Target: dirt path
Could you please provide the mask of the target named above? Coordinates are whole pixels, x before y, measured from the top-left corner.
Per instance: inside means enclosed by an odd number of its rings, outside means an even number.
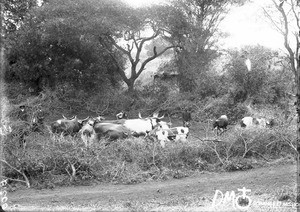
[[[163,210],[170,211],[170,209],[188,211],[188,208],[197,208],[198,211],[205,211],[211,208],[214,195],[216,190],[220,190],[224,193],[227,191],[234,191],[239,195],[238,189],[244,187],[251,190],[249,196],[257,202],[270,201],[275,199],[281,192],[293,187],[296,183],[296,166],[292,164],[288,164],[259,168],[254,170],[226,173],[205,173],[186,178],[161,182],[147,182],[135,185],[117,185],[105,184],[94,186],[80,186],[74,187],[56,188],[52,190],[38,190],[30,189],[17,191],[8,193],[8,205],[15,210],[50,209],[78,209],[82,210],[87,209],[124,210],[134,211],[147,210]],[[255,208],[254,201],[252,207]]]
[[[163,210],[170,211],[170,209],[188,211],[189,206],[200,211],[205,211],[212,208],[212,200],[216,190],[220,190],[224,193],[227,191],[234,191],[238,194],[237,188],[245,187],[252,190],[249,194],[252,199],[256,199],[256,203],[260,202],[273,200],[283,191],[296,185],[296,166],[292,164],[287,164],[260,168],[254,170],[226,173],[205,173],[186,178],[161,182],[147,182],[135,185],[117,185],[105,184],[94,186],[84,186],[57,188],[50,190],[38,190],[30,189],[17,191],[8,193],[8,200],[9,208],[13,208],[14,211],[18,210],[49,209],[67,209],[65,210],[78,209],[82,210],[88,209],[123,210],[137,211],[144,210]]]

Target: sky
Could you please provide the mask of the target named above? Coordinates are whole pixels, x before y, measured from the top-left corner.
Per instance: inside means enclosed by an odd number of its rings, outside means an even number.
[[[251,3],[249,3],[241,7],[235,8],[231,10],[224,20],[224,21],[220,26],[223,31],[230,33],[230,37],[225,40],[225,46],[230,47],[234,46],[237,47],[244,45],[254,45],[258,44],[275,49],[281,48],[282,49],[284,48],[282,35],[277,31],[266,17],[263,12],[263,8],[273,3],[269,0],[255,0]]]
[[[268,23],[265,16],[264,16],[262,7],[272,3],[270,0],[252,0],[251,2],[241,7],[233,8],[230,12],[226,17],[220,26],[222,31],[226,32],[230,34],[230,36],[224,40],[222,40],[222,45],[224,48],[233,47],[240,47],[244,45],[254,45],[258,44],[275,49],[279,48],[283,49],[283,40],[280,34],[273,28],[269,22]],[[152,4],[156,4],[165,2],[165,0],[123,0],[133,7],[137,7],[146,6]]]

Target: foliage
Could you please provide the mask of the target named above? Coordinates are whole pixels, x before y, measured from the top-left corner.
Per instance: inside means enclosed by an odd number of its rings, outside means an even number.
[[[169,18],[163,19],[162,23],[171,27],[167,29],[171,36],[166,38],[169,42],[180,45],[181,49],[176,51],[175,63],[178,68],[179,78],[179,84],[181,92],[191,92],[196,90],[199,85],[200,87],[207,82],[212,81],[208,73],[211,62],[218,56],[215,46],[218,37],[222,36],[218,31],[218,26],[228,11],[228,6],[237,2],[231,1],[206,1],[188,0],[186,1],[173,1],[172,5],[173,7],[169,9],[167,13]]]
[[[109,8],[112,9],[110,4],[100,4],[102,7],[98,10],[81,1],[76,4],[72,1],[53,1],[31,11],[31,15],[25,20],[19,30],[9,36],[11,48],[8,55],[9,65],[9,69],[6,76],[6,80],[10,82],[14,81],[23,82],[28,85],[37,93],[41,91],[45,87],[49,87],[53,89],[60,83],[67,82],[76,88],[87,90],[98,90],[110,84],[117,85],[119,80],[116,74],[116,69],[112,64],[110,56],[99,44],[97,34],[107,32],[106,26],[102,24],[97,28],[93,26],[94,16],[96,12],[100,19],[104,19],[107,17],[100,11],[105,11]],[[122,65],[122,57],[117,55],[116,57]],[[70,13],[71,8],[74,13]]]
[[[37,1],[35,0],[6,0],[2,3],[4,3],[4,7],[5,19],[4,21],[5,25],[6,33],[11,33],[15,31],[22,23],[28,14],[30,9],[35,7],[36,5],[37,7]]]
[[[287,71],[277,66],[279,62],[285,62],[278,54],[276,51],[258,45],[256,46],[246,46],[239,50],[232,50],[228,52],[231,57],[225,68],[228,79],[231,83],[230,92],[231,97],[235,103],[245,101],[249,98],[253,98],[254,102],[259,104],[278,103],[284,98],[286,97],[286,92],[291,89],[291,85],[285,82],[290,81],[291,76],[287,74]],[[245,63],[246,58],[251,60],[251,69],[249,72]]]

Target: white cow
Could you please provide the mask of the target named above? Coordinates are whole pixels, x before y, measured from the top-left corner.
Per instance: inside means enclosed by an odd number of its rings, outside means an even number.
[[[263,127],[263,128],[270,124],[268,120],[264,118],[258,118],[248,117],[244,117],[241,121],[240,123],[241,127],[245,128],[252,127]]]
[[[94,126],[96,122],[97,124],[97,119],[91,118],[89,118],[80,130],[79,132],[80,136],[86,147],[90,146],[91,143],[95,141],[96,141],[97,137],[96,133],[94,129]]]
[[[160,126],[153,130],[153,131],[151,134],[155,136],[160,143],[163,148],[165,147],[165,142],[170,141],[182,142],[186,142],[189,132],[189,128],[187,127],[177,127],[166,129],[161,126]]]
[[[160,122],[165,123],[160,120],[165,116],[158,117],[158,114],[153,114],[153,116],[152,117],[142,118],[139,112],[139,118],[137,119],[130,119],[124,120],[123,125],[126,128],[130,131],[131,131],[131,134],[135,136],[139,136],[143,135],[145,136],[151,131],[158,126]],[[167,127],[164,125],[163,123],[164,127]]]

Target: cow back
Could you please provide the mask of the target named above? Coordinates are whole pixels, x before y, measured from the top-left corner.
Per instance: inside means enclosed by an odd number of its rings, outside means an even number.
[[[105,136],[109,137],[112,141],[113,140],[120,138],[124,138],[127,137],[128,133],[128,131],[124,126],[120,124],[110,123],[97,123],[96,125],[95,123],[94,129],[100,140],[100,137]]]
[[[70,134],[72,135],[79,132],[82,126],[77,120],[67,120],[61,119],[56,121],[51,124],[51,129],[53,133],[64,133],[66,135]]]
[[[123,126],[133,133],[137,135],[145,135],[149,132],[157,125],[157,121],[156,120],[146,119],[127,119],[129,120],[125,120],[125,123],[124,121]]]

